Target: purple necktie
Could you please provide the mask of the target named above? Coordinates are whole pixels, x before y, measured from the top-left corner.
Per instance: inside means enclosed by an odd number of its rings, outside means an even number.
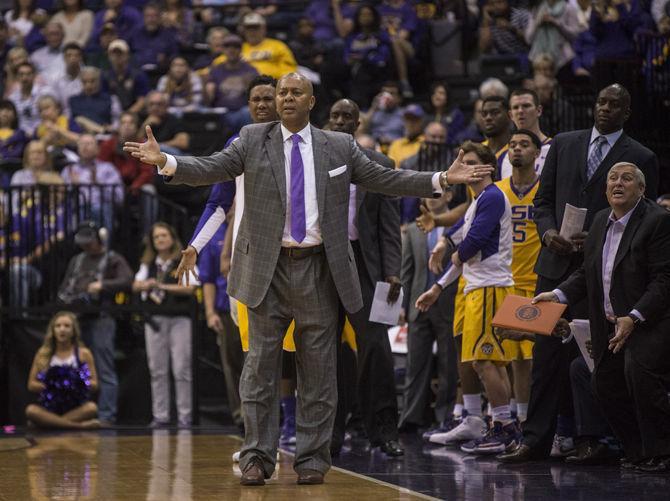
[[[305,201],[304,198],[304,168],[299,146],[301,138],[298,134],[293,134],[291,137],[293,144],[291,152],[291,236],[296,242],[301,243],[304,239],[306,235]]]

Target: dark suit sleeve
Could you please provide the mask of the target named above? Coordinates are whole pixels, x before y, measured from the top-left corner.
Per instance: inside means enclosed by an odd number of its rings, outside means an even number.
[[[381,255],[382,275],[384,279],[390,276],[399,276],[401,267],[401,243],[399,201],[382,195],[380,206],[378,226],[379,230],[379,243]]]
[[[407,317],[409,314],[410,299],[412,282],[415,270],[414,259],[411,242],[411,230],[409,230],[402,236],[402,257],[401,272],[400,276],[404,292],[403,303],[403,307]]]
[[[579,268],[574,271],[566,280],[557,287],[560,291],[564,293],[567,299],[568,304],[576,304],[587,296],[586,274],[584,264],[582,264]]]
[[[546,158],[545,163],[543,168],[537,193],[534,199],[533,217],[537,226],[537,230],[541,240],[544,234],[551,229],[557,229],[557,224],[555,211],[556,185],[556,178],[558,167],[558,152],[560,137],[556,137],[553,141]]]
[[[648,242],[647,260],[648,270],[647,276],[651,278],[642,297],[637,301],[634,307],[642,314],[645,320],[652,321],[667,313],[670,294],[670,214],[661,213],[656,217],[655,226]]]

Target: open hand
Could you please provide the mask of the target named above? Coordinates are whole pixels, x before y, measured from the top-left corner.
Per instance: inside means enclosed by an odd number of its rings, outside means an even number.
[[[426,312],[437,300],[442,290],[438,285],[433,285],[429,290],[420,295],[415,304],[415,306],[418,310],[422,312]]]
[[[144,163],[152,165],[156,165],[162,168],[165,164],[167,160],[166,156],[161,153],[159,145],[154,136],[150,124],[145,127],[147,137],[147,141],[143,143],[129,142],[125,142],[124,145],[123,150]]]
[[[190,278],[191,272],[199,281],[199,278],[195,271],[197,258],[197,253],[194,247],[189,245],[186,249],[181,252],[182,256],[179,264],[175,272],[178,284],[189,286],[190,284]]]
[[[429,259],[429,267],[432,273],[438,275],[442,273],[444,268],[443,265],[443,261],[446,254],[447,248],[447,243],[445,238],[440,239],[432,250]]]
[[[614,353],[618,353],[623,347],[627,339],[634,329],[634,323],[632,318],[628,316],[616,318],[615,336],[611,339],[610,338],[608,349]]]
[[[425,205],[421,204],[419,207],[421,214],[415,220],[417,225],[419,229],[425,233],[429,233],[431,231],[435,228],[435,221],[433,215]]]
[[[484,177],[493,173],[494,167],[490,165],[470,165],[463,162],[463,158],[465,154],[462,148],[459,152],[457,157],[447,171],[445,171],[441,177],[441,181],[443,188],[445,187],[442,178],[446,178],[446,182],[450,185],[457,184],[465,184],[478,181]]]

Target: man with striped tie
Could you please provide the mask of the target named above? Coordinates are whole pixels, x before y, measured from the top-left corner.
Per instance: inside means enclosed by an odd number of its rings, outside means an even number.
[[[658,190],[658,161],[654,153],[627,135],[622,128],[630,114],[630,94],[621,84],[613,84],[601,90],[594,105],[594,128],[558,134],[554,139],[546,159],[534,205],[534,218],[543,245],[534,271],[538,274],[537,293],[551,291],[581,265],[583,258],[583,244],[595,213],[609,206],[606,196],[606,179],[608,170],[617,162],[630,162],[640,167],[647,180],[646,196],[654,201]],[[572,399],[570,394],[569,367],[572,360],[579,352],[574,341],[563,345],[560,339],[539,335],[534,346],[531,391],[527,420],[523,426],[524,441],[514,450],[498,457],[504,462],[519,462],[548,457],[552,446],[558,414],[564,419],[572,416]],[[588,209],[583,232],[574,235],[568,240],[559,235],[566,204]],[[585,300],[578,304],[571,304],[566,313],[567,318],[588,318]]]

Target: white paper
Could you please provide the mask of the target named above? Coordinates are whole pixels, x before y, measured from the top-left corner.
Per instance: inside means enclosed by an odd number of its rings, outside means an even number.
[[[397,325],[399,320],[403,298],[403,292],[402,287],[397,301],[391,304],[387,302],[388,293],[391,285],[387,282],[377,282],[370,314],[369,320],[374,322],[383,323],[389,325]]]
[[[575,319],[570,324],[571,331],[583,357],[590,371],[593,372],[594,368],[594,361],[591,357],[586,347],[586,341],[591,338],[589,320]]]
[[[567,203],[566,205],[560,231],[560,236],[568,240],[575,234],[581,232],[583,229],[588,209],[575,207]]]
[[[408,352],[407,338],[408,334],[408,324],[389,327],[387,331],[390,345],[393,354],[397,354],[406,355]],[[432,351],[433,355],[437,355],[438,351],[437,342],[433,343]]]

